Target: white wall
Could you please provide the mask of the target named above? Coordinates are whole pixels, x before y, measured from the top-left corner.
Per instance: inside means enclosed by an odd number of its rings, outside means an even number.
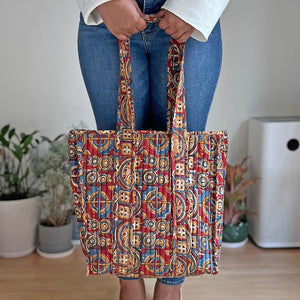
[[[53,136],[64,131],[79,119],[89,120],[89,125],[93,126],[93,117],[81,75],[78,61],[76,45],[78,22],[78,8],[75,0],[54,0],[50,1],[42,0],[13,1],[7,0],[1,0],[0,8],[1,52],[1,101],[0,124],[11,123],[19,129],[29,130],[38,129],[45,135]]]
[[[300,115],[300,1],[296,0],[281,1],[277,0],[231,0],[222,18],[223,32],[223,65],[219,83],[212,108],[210,112],[208,126],[210,128],[219,128],[223,126],[229,130],[230,140],[229,158],[234,163],[240,161],[247,151],[248,124],[247,120],[254,116],[279,116]]]
[[[45,135],[53,137],[62,132],[66,132],[73,125],[82,120],[91,128],[96,128],[93,115],[80,71],[77,53],[77,33],[79,18],[79,11],[75,0],[26,0],[0,0],[0,32],[1,40],[0,57],[1,61],[0,80],[1,87],[0,128],[8,122],[19,130],[30,131],[38,129]],[[223,64],[220,78],[208,121],[207,130],[227,129],[230,137],[229,159],[233,164],[239,161],[246,155],[248,121],[251,116],[275,116],[300,115],[300,1],[296,0],[283,1],[277,0],[232,0],[222,17],[223,47]]]

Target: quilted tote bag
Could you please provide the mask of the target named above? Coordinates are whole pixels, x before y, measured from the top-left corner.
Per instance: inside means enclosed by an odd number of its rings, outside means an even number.
[[[80,228],[80,238],[82,250],[86,258],[87,270],[86,276],[109,273],[124,277],[138,278],[149,277],[179,277],[204,274],[217,274],[221,247],[223,226],[224,182],[225,177],[228,140],[226,131],[200,132],[187,132],[184,90],[184,74],[183,69],[185,45],[171,39],[168,58],[167,115],[167,131],[135,130],[134,107],[130,86],[131,80],[131,64],[129,48],[129,42],[119,42],[120,58],[120,84],[118,100],[117,130],[70,130],[69,135],[69,155],[70,179],[73,192],[76,215]]]

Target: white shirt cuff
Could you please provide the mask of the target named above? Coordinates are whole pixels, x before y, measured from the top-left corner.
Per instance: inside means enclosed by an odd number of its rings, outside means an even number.
[[[111,0],[77,0],[78,5],[80,10],[82,13],[84,21],[86,25],[98,25],[103,22],[103,20],[100,14],[96,8],[100,5],[109,1]]]
[[[190,1],[182,0],[166,0],[168,1],[161,7],[168,10],[176,15],[186,22],[193,26],[196,30],[190,36],[202,42],[206,42],[210,34],[223,12],[229,1],[230,0],[188,0]],[[83,16],[84,22],[88,25],[97,25],[103,22],[103,20],[100,14],[96,8],[100,5],[111,0],[77,0],[78,5]]]
[[[230,0],[188,0],[190,1],[182,0],[167,0],[165,4],[161,7],[173,13],[179,17],[183,20],[191,25],[196,29],[191,36],[200,41],[205,42],[209,37],[209,36],[223,12],[229,1]]]

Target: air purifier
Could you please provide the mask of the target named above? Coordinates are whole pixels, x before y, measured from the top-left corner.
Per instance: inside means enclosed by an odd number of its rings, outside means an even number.
[[[300,139],[300,116],[298,117],[263,117],[250,119],[249,126],[248,155],[251,155],[249,166],[249,178],[259,177],[258,181],[248,189],[247,198],[247,207],[249,211],[248,217],[249,227],[249,234],[255,243],[259,246],[265,248],[273,248],[296,247],[300,247]]]

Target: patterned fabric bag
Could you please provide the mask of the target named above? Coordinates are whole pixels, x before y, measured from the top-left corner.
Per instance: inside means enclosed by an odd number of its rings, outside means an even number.
[[[119,42],[120,54],[120,84],[118,101],[117,130],[70,130],[69,135],[69,155],[70,177],[77,220],[80,227],[80,239],[83,253],[86,257],[87,275],[97,275],[109,273],[124,277],[142,278],[147,277],[179,277],[204,274],[217,274],[222,240],[224,192],[228,140],[226,131],[202,132],[187,132],[183,66],[185,45],[171,39],[169,49],[168,68],[167,131],[135,130],[134,105],[130,90],[131,76],[131,62],[129,50],[129,42]]]

